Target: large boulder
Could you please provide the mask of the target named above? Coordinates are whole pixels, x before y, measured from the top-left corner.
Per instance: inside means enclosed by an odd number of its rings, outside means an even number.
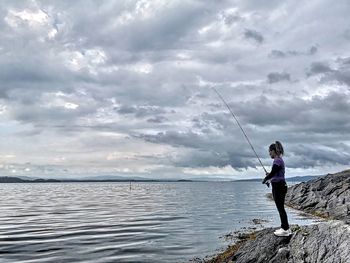
[[[286,204],[290,205],[297,209],[317,215],[329,218],[342,220],[347,223],[350,223],[350,169],[342,172],[334,174],[330,174],[307,182],[298,184],[289,188],[286,197]]]
[[[267,229],[257,232],[255,240],[248,240],[228,262],[247,263],[319,263],[350,262],[350,226],[341,221],[329,221],[313,225],[300,227],[294,226],[294,234],[290,237],[276,237],[273,233],[273,229]]]

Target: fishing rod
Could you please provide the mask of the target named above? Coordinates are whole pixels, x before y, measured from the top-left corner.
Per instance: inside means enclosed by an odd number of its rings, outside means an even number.
[[[267,173],[267,171],[261,161],[255,150],[248,137],[243,128],[239,122],[235,115],[229,106],[219,92],[213,87],[212,88],[216,93],[218,96],[223,102],[226,106],[233,117],[244,135],[247,141],[254,153],[263,169],[264,169],[266,175]],[[269,182],[264,183],[269,187]]]

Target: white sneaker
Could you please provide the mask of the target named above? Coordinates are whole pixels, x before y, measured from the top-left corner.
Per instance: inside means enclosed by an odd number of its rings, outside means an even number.
[[[290,229],[286,230],[285,230],[281,228],[275,231],[274,232],[275,235],[281,237],[287,237],[291,235],[292,233]]]

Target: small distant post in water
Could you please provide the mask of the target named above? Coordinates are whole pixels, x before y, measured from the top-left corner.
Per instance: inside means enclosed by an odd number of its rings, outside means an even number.
[[[131,189],[131,180],[130,182],[130,191]]]

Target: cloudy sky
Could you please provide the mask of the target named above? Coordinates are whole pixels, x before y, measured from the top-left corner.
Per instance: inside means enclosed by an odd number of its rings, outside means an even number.
[[[213,86],[223,95],[243,126],[267,169],[272,165],[267,150],[270,143],[279,140],[283,143],[288,176],[333,173],[349,168],[350,160],[350,28],[350,2],[346,0],[332,1],[301,1],[216,0],[191,0],[17,1],[0,2],[0,175],[23,175],[55,178],[104,175],[139,176],[150,178],[194,178],[205,177],[231,179],[240,179],[265,176],[263,171],[232,117],[213,91]]]

